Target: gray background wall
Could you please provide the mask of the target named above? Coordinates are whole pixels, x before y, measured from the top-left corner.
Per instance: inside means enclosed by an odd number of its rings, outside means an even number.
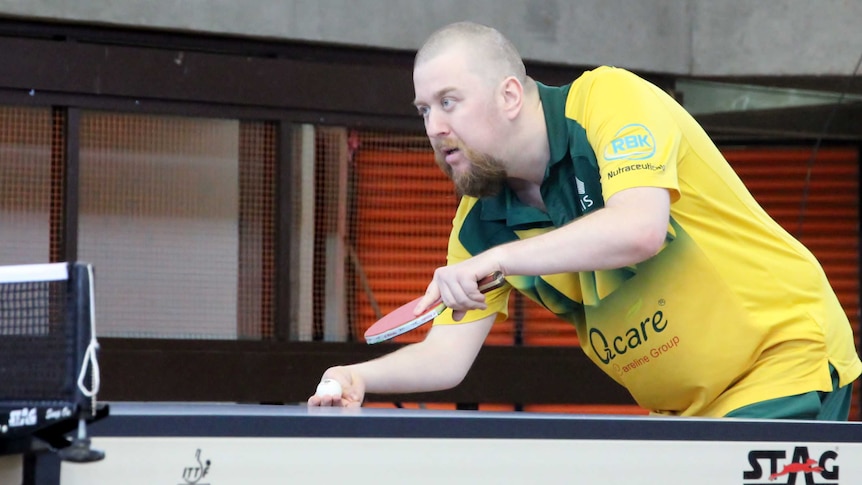
[[[412,50],[435,28],[455,20],[468,19],[494,25],[513,39],[528,60],[580,65],[610,64],[649,72],[701,76],[768,75],[850,75],[862,48],[862,0],[434,0],[95,0],[0,0],[0,16],[243,36],[255,38],[294,40]]]

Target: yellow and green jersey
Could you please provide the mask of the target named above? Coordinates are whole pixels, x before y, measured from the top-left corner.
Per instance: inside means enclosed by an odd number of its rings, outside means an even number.
[[[671,195],[671,217],[664,246],[657,255],[637,265],[613,270],[539,276],[509,276],[507,285],[486,295],[488,308],[470,312],[462,321],[471,321],[496,313],[498,320],[506,319],[508,295],[514,288],[575,326],[584,351],[602,370],[628,389],[638,404],[659,414],[721,416],[740,407],[764,400],[832,388],[828,363],[837,369],[842,387],[862,374],[849,322],[821,267],[812,254],[765,213],[696,121],[664,91],[624,70],[604,67],[585,73],[569,85],[558,87],[539,85],[550,145],[550,159],[541,189],[546,212],[523,204],[508,188],[492,198],[462,197],[450,236],[448,260],[451,265],[500,244],[550,231],[604,206],[604,201],[623,189],[644,186],[667,188]],[[454,324],[449,310],[435,320],[435,325]]]

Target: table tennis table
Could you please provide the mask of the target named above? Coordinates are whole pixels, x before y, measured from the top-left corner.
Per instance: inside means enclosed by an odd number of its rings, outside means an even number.
[[[104,460],[85,464],[62,462],[49,453],[36,458],[31,476],[44,477],[41,482],[66,485],[135,484],[207,485],[332,482],[373,483],[517,483],[686,484],[862,484],[862,423],[682,418],[483,411],[359,408],[307,408],[303,405],[269,405],[205,403],[110,403],[111,415],[88,426],[93,447],[105,451]]]

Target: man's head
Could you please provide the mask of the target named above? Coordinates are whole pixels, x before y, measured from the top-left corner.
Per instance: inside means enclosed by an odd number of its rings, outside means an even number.
[[[508,76],[513,76],[524,85],[526,81],[526,70],[519,53],[513,44],[496,29],[472,22],[457,22],[443,27],[431,34],[417,53],[414,63],[414,68],[438,55],[445,53],[454,47],[470,55],[474,69],[489,81],[496,83]]]
[[[505,141],[511,135],[512,121],[518,116],[523,100],[523,89],[528,80],[523,62],[514,46],[504,36],[494,29],[470,22],[460,22],[446,26],[432,34],[417,53],[414,66],[415,105],[424,119],[427,134],[435,152],[435,158],[443,171],[452,179],[460,193],[479,197],[496,194],[506,181]]]

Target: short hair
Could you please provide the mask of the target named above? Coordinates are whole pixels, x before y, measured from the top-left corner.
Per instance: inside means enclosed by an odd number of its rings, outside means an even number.
[[[427,61],[453,46],[466,47],[474,56],[485,61],[482,66],[495,65],[501,77],[513,76],[524,84],[527,79],[525,66],[519,53],[513,44],[504,35],[494,28],[468,21],[463,21],[447,25],[432,33],[416,54],[414,68],[421,63]]]

